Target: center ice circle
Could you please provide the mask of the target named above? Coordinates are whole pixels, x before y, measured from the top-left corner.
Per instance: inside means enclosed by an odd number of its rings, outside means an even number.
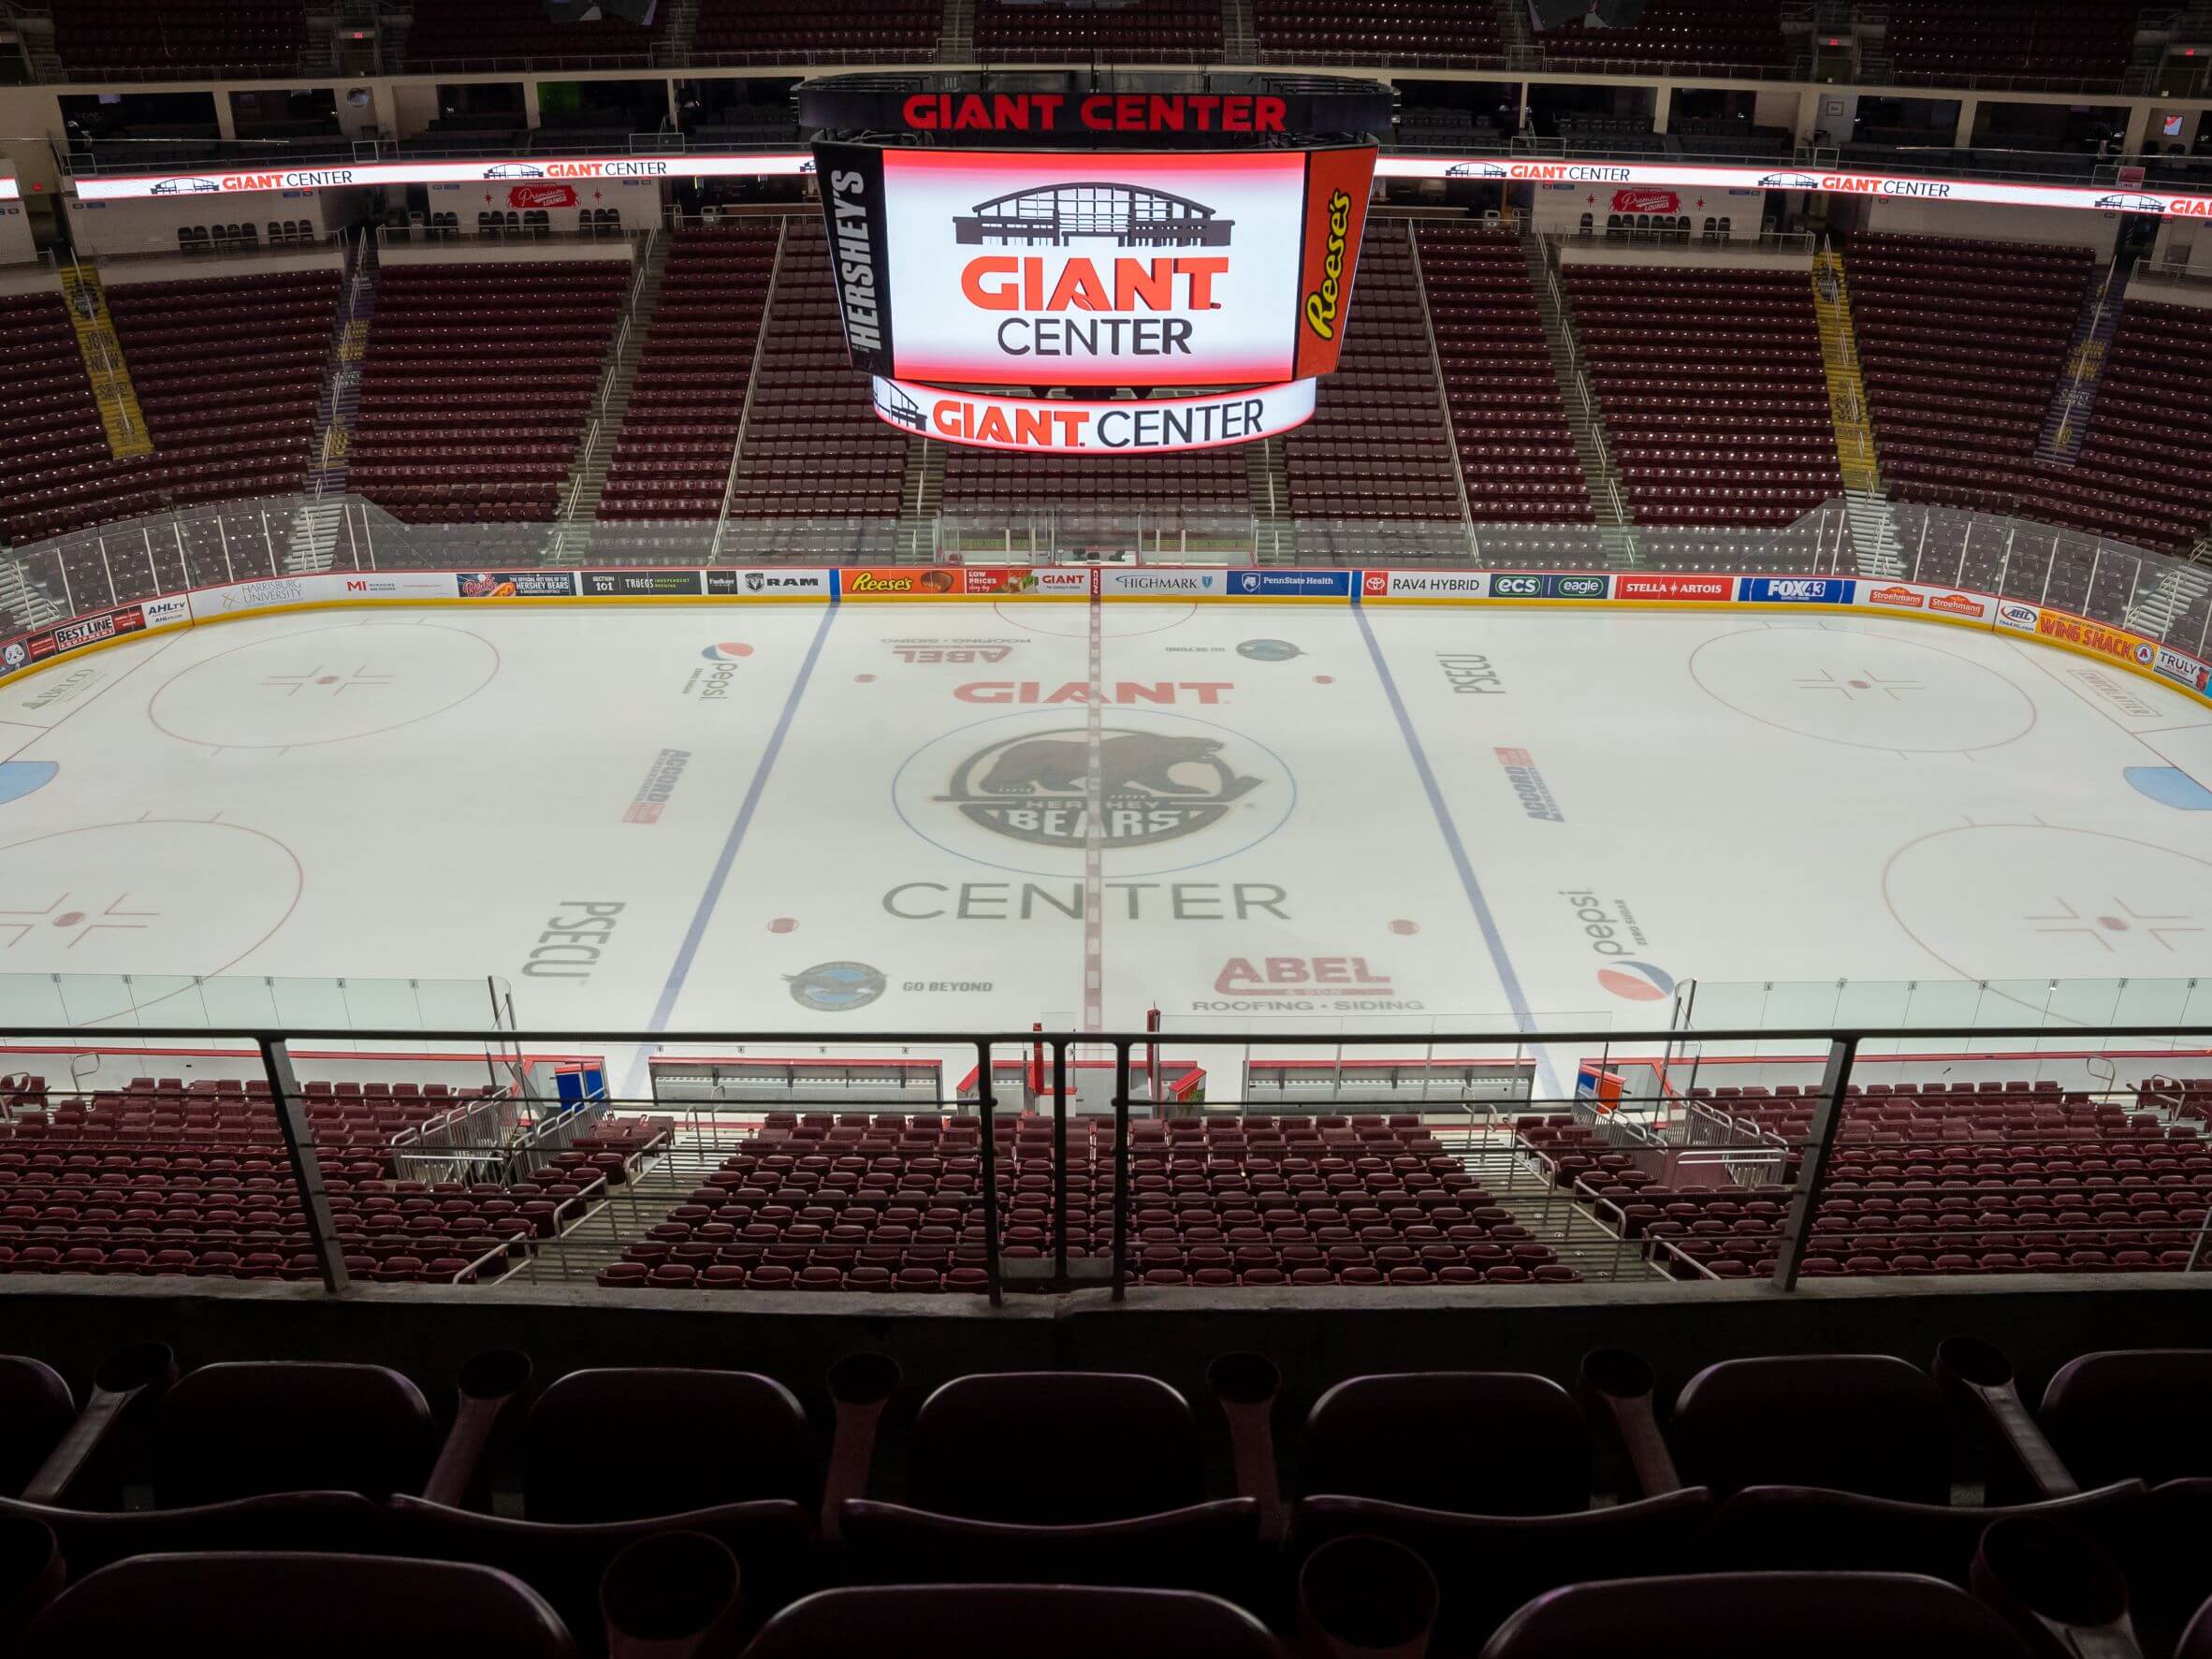
[[[893,779],[894,805],[904,823],[925,841],[972,862],[1022,874],[1081,875],[1093,839],[1088,811],[1091,743],[1082,708],[1070,706],[997,717],[942,735],[911,754]],[[1141,714],[1113,709],[1105,715],[1097,743],[1103,821],[1096,834],[1097,850],[1116,876],[1157,875],[1205,865],[1244,851],[1279,830],[1297,802],[1296,779],[1282,756],[1249,736],[1196,718],[1148,709]]]

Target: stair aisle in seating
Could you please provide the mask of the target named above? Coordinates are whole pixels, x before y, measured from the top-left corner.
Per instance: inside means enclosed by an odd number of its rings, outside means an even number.
[[[1812,277],[1813,296],[1839,464],[1845,488],[1863,492],[1881,488],[1877,450],[1870,419],[1852,315],[1847,278],[1841,255],[1826,248],[1815,258]]]
[[[894,546],[909,439],[875,416],[869,380],[851,368],[837,304],[826,237],[818,215],[788,219],[772,295],[762,325],[753,381],[730,483],[728,517],[720,552],[726,558],[749,539],[755,551],[791,557],[888,557]],[[772,519],[810,523],[766,525]]]
[[[553,548],[555,562],[589,560],[590,554],[590,529],[605,489],[618,434],[623,429],[650,330],[655,323],[671,242],[657,230],[647,233],[639,249],[624,310],[593,406],[594,411],[562,496],[561,525]]]
[[[750,217],[717,225],[680,228],[673,236],[650,331],[646,336],[597,513],[602,520],[705,520],[719,517],[756,347],[779,224],[777,218]]]
[[[2098,371],[2093,398],[2078,412],[2079,447],[2073,466],[2042,462],[2036,486],[2024,511],[2045,521],[2085,530],[2161,551],[2188,552],[2212,522],[2212,500],[2205,482],[2212,476],[2212,309],[2160,302],[2140,293],[2112,307],[2112,342]]]
[[[1885,487],[1900,498],[2001,512],[2013,512],[2034,481],[2035,438],[2052,401],[2092,268],[2088,249],[1862,232],[1844,250],[1855,334]]]
[[[1724,265],[1621,265],[1572,264],[1561,271],[1588,378],[1602,411],[1608,443],[1638,524],[1785,527],[1834,498],[1841,487],[1819,325],[1807,280],[1797,271]]]
[[[61,277],[65,303],[112,458],[120,459],[151,455],[153,447],[120,342],[116,339],[98,272],[73,264]]]
[[[628,260],[386,264],[380,274],[377,308],[363,367],[361,404],[349,460],[349,483],[404,521],[547,524],[553,519],[602,377],[603,363],[633,272]]]
[[[120,501],[131,511],[152,511],[153,496],[144,489],[153,466],[145,457],[119,462],[111,455],[64,295],[52,291],[0,297],[0,536],[18,544],[36,541],[116,515],[108,504]]]
[[[1410,225],[1370,218],[1355,297],[1357,321],[1346,336],[1340,368],[1324,387],[1314,419],[1284,440],[1292,513],[1301,521],[1348,520],[1361,525],[1398,522],[1433,534],[1434,546],[1410,549],[1466,557],[1466,514],[1495,522],[1554,521],[1568,517],[1574,504],[1535,462],[1523,466],[1465,463],[1474,473],[1462,487],[1450,424],[1465,418],[1448,373],[1440,381],[1438,351],[1455,297],[1465,291],[1460,249],[1434,255],[1423,231],[1421,262],[1417,268]],[[1517,400],[1492,394],[1512,424],[1506,434],[1518,438],[1526,411],[1512,407]]]
[[[2104,362],[2117,326],[2127,281],[2117,261],[2107,266],[2103,282],[2086,290],[2083,305],[2060,380],[2038,439],[2037,457],[2045,464],[2071,465],[2078,456]]]

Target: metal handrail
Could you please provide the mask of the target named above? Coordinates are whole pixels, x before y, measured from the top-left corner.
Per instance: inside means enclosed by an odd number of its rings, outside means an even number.
[[[725,479],[725,485],[709,549],[709,559],[720,559],[735,496],[738,474],[764,355],[761,347],[761,334],[768,322],[780,278],[790,223],[788,216],[778,227],[777,242],[749,361],[747,384]]]
[[[2058,447],[2065,445],[2076,409],[2086,393],[2089,364],[2087,347],[2095,339],[2110,299],[2114,280],[2120,268],[2117,255],[2108,265],[2081,348],[2076,352],[2072,377],[2065,395],[2053,442]]]

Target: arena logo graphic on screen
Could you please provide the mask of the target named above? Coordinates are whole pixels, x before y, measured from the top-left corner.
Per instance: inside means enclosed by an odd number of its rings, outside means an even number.
[[[1290,95],[1254,78],[1218,78],[1205,94],[1094,95],[1077,87],[998,93],[981,76],[941,76],[887,91],[880,81],[835,77],[805,89],[802,118],[826,135],[814,146],[838,300],[853,366],[872,376],[875,412],[889,426],[952,444],[1069,455],[1168,453],[1259,441],[1292,429],[1313,415],[1316,381],[1335,370],[1349,324],[1359,254],[1389,95],[1372,84]]]

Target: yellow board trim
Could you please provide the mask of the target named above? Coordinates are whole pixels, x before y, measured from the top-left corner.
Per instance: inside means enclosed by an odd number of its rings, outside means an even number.
[[[2054,635],[1998,626],[1994,617],[1976,619],[1914,608],[1807,604],[1558,598],[1505,599],[1443,595],[1358,598],[1360,607],[1425,606],[1463,610],[1495,608],[1507,612],[1564,608],[1587,611],[1717,612],[1741,610],[1763,617],[1785,612],[1837,617],[1894,618],[1915,622],[1935,622],[2056,648],[2136,676],[2182,696],[2212,705],[2212,690],[2201,693],[2143,663]],[[499,599],[430,596],[359,596],[265,606],[169,623],[95,641],[0,679],[8,686],[105,650],[204,626],[291,614],[400,607],[491,609],[562,607],[579,604],[717,606],[833,603],[830,595],[786,594],[710,596],[514,596]],[[1354,600],[1334,596],[1207,596],[1200,600],[1166,595],[1106,595],[1102,602],[1120,604],[1333,604],[1350,606]],[[1060,603],[1084,602],[1086,594],[997,594],[885,595],[837,602],[842,604],[956,603],[995,604],[1011,599]],[[2144,637],[2085,617],[2079,619],[2131,638]]]

